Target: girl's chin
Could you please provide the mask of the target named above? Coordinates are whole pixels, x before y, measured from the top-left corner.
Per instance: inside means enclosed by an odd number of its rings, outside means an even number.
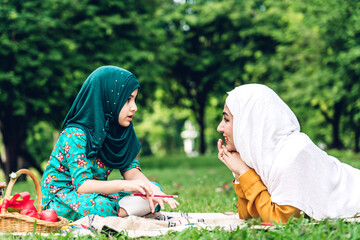
[[[118,124],[123,127],[128,127],[130,124],[130,122],[125,122],[125,121]]]

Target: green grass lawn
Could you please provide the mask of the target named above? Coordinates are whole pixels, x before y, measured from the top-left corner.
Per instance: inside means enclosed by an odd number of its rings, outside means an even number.
[[[179,196],[178,200],[181,205],[175,210],[171,210],[167,205],[164,211],[201,212],[237,212],[236,204],[237,200],[232,184],[233,177],[230,171],[217,159],[216,155],[188,158],[184,156],[172,156],[159,158],[155,157],[144,157],[140,159],[143,173],[151,180],[159,183],[166,194],[175,194]],[[216,230],[212,231],[192,229],[177,233],[171,233],[167,235],[156,238],[157,239],[272,239],[360,239],[360,223],[348,223],[340,220],[334,221],[323,221],[318,223],[307,219],[294,219],[287,224],[270,230],[258,229],[254,228],[260,221],[253,219],[248,221],[248,227],[231,232]],[[342,161],[360,169],[360,155],[356,155],[351,152],[330,151],[329,153],[337,157]],[[12,193],[23,191],[30,191],[33,197],[35,194],[35,190],[31,181],[23,182],[16,183]],[[73,239],[69,236],[65,237],[51,237],[47,238],[31,236],[20,238],[23,239]],[[111,174],[110,179],[122,178],[117,170]],[[95,239],[108,239],[107,235],[99,235]],[[127,239],[125,236],[115,235],[114,238],[121,239]],[[19,239],[15,236],[8,236],[8,239]],[[82,237],[78,239],[90,239],[90,237]]]
[[[194,158],[180,157],[158,158],[149,157],[141,159],[142,172],[152,181],[158,182],[165,193],[179,196],[178,200],[181,204],[176,211],[191,212],[223,212],[230,211],[237,212],[236,207],[237,202],[235,193],[231,182],[233,178],[232,173],[223,165],[218,161],[216,156],[203,156]],[[117,178],[121,176],[115,173],[110,178]],[[165,211],[171,211],[171,208],[166,208]]]

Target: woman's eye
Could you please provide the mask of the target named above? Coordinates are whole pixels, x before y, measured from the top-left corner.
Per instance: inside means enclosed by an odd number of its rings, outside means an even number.
[[[229,122],[229,120],[225,118],[224,119],[225,122]]]

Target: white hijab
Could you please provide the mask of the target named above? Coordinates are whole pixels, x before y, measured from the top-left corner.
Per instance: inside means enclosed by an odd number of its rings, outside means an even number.
[[[233,136],[236,149],[249,167],[254,169],[261,178],[268,190],[272,201],[279,205],[290,205],[296,207],[315,219],[351,217],[360,212],[360,170],[343,163],[323,151],[314,144],[306,134],[300,132],[300,125],[295,115],[276,93],[266,86],[258,84],[247,84],[236,88],[227,94],[226,104],[233,116]]]

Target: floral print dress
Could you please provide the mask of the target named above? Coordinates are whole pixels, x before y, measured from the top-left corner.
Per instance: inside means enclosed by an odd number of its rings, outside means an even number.
[[[76,193],[78,189],[86,179],[106,180],[113,169],[106,167],[99,158],[92,158],[88,159],[85,154],[86,138],[85,134],[80,128],[70,127],[62,131],[57,142],[54,147],[49,160],[41,182],[42,200],[43,208],[46,209],[50,208],[55,210],[57,214],[70,220],[76,220],[90,214],[95,214],[103,217],[110,216],[116,216],[119,209],[118,201],[130,193],[121,192],[109,195],[99,193],[83,194]],[[121,174],[133,168],[141,169],[139,163],[135,158],[126,169],[120,169]]]

